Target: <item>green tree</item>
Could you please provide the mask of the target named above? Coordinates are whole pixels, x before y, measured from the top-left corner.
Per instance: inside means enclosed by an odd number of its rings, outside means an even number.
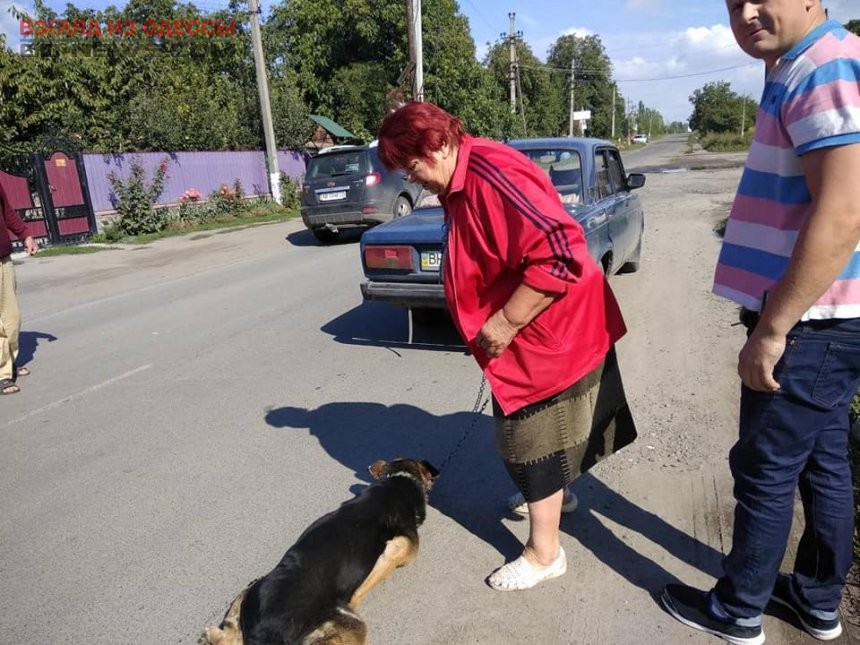
[[[854,19],[843,25],[846,29],[857,35],[860,35],[860,20]]]
[[[740,96],[732,90],[729,83],[724,80],[706,84],[703,88],[697,89],[689,98],[694,108],[690,121],[690,127],[703,133],[708,132],[740,132],[743,124],[745,130],[752,126],[754,122],[757,103],[751,99]]]
[[[569,128],[570,92],[570,73],[571,61],[574,61],[574,110],[590,110],[592,114],[586,135],[608,138],[611,134],[613,85],[611,61],[605,51],[599,36],[593,35],[582,37],[570,34],[562,36],[550,47],[547,57],[547,66],[555,71],[551,79],[561,102],[556,128],[559,133],[567,133]],[[623,107],[623,98],[616,95],[616,127],[618,119],[618,100]]]
[[[409,62],[406,34],[406,9],[404,3],[383,3],[372,0],[292,0],[273,6],[265,28],[265,43],[275,77],[290,78],[310,110],[328,116],[357,134],[370,138],[375,133],[386,108],[386,99]],[[491,136],[499,131],[497,98],[488,75],[475,60],[475,50],[466,19],[459,11],[456,0],[428,0],[423,3],[424,83],[425,97],[462,118],[470,131]],[[410,99],[410,86],[403,92]]]
[[[662,115],[656,110],[651,108],[647,108],[641,100],[638,105],[637,118],[638,133],[644,133],[650,136],[661,134],[665,131],[665,128]]]
[[[544,136],[557,136],[558,114],[561,108],[561,101],[550,80],[551,71],[534,55],[526,43],[519,41],[515,43],[517,64],[514,70],[515,102],[512,107],[510,99],[511,72],[510,49],[509,42],[499,41],[489,49],[484,62],[500,95],[504,97],[502,103],[506,109],[505,120],[503,124],[504,134],[511,137]]]
[[[157,150],[260,149],[263,139],[256,80],[245,11],[233,0],[228,8],[204,14],[193,5],[169,0],[132,0],[121,10],[111,5],[103,11],[80,9],[70,4],[60,16],[37,0],[33,19],[93,20],[104,27],[110,21],[131,20],[139,26],[154,16],[166,20],[210,20],[237,25],[234,36],[185,35],[171,38],[148,35],[141,30],[118,37],[85,38],[67,35],[35,37],[32,56],[16,56],[4,48],[0,52],[0,137],[8,141],[32,142],[53,128],[80,137],[86,150],[112,152]],[[272,98],[278,106],[273,117],[281,146],[301,146],[310,132],[302,99],[284,77],[273,81]]]

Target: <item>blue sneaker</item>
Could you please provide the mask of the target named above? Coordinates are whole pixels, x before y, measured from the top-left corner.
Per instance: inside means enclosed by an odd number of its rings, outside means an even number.
[[[741,626],[715,615],[710,606],[710,593],[684,585],[670,584],[665,587],[661,601],[666,610],[675,618],[685,625],[719,637],[734,645],[760,645],[766,641],[761,625],[753,626]]]
[[[792,586],[792,576],[780,572],[775,585],[771,599],[775,602],[792,610],[807,633],[819,640],[832,640],[838,638],[842,632],[842,627],[838,617],[830,619],[818,618],[811,609],[806,609],[795,593]]]

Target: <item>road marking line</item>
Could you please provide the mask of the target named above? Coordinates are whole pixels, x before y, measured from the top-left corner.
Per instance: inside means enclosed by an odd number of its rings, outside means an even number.
[[[96,391],[151,368],[152,364],[147,364],[125,373],[112,378],[81,391],[67,396],[59,400],[46,405],[32,411],[22,416],[7,422],[6,425],[10,426],[33,416],[57,407],[74,399],[80,398]]]

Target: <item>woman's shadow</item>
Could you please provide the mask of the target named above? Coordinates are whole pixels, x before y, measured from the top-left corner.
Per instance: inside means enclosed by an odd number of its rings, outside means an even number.
[[[22,330],[19,335],[19,352],[16,361],[17,367],[23,367],[33,360],[38,347],[41,341],[53,342],[57,340],[57,337],[51,334],[37,331],[24,331]]]
[[[264,419],[273,428],[307,429],[333,458],[354,472],[356,477],[369,484],[372,480],[366,467],[379,458],[409,457],[428,460],[442,471],[428,499],[430,505],[497,550],[508,560],[517,557],[522,551],[522,542],[501,519],[524,519],[504,511],[504,500],[514,489],[497,453],[490,416],[464,411],[438,417],[412,405],[400,404],[388,406],[371,402],[334,402],[311,410],[294,407],[271,408]],[[644,536],[675,556],[712,575],[717,573],[723,554],[672,526],[654,514],[639,507],[611,489],[593,475],[585,474],[574,483],[582,505],[574,513],[563,517],[561,529],[579,541],[599,559],[633,584],[652,592],[675,577],[647,556],[633,549],[601,522],[597,513]],[[365,486],[355,486],[354,493]]]

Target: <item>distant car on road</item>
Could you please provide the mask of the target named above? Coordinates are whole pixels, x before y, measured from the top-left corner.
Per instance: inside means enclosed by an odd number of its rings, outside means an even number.
[[[343,228],[368,227],[411,213],[421,186],[407,182],[403,171],[390,172],[384,168],[378,157],[375,144],[356,146],[335,146],[322,150],[308,161],[301,192],[301,216],[306,227],[322,242],[334,242]]]
[[[644,214],[639,198],[631,191],[644,185],[646,176],[636,173],[626,175],[619,150],[608,141],[583,138],[516,139],[508,143],[530,158],[545,171],[556,188],[565,210],[582,225],[590,254],[608,274],[637,271],[639,267],[644,220]],[[385,302],[414,309],[446,307],[440,276],[442,260],[443,212],[435,196],[422,192],[416,209],[411,215],[390,222],[363,233],[360,244],[361,261],[366,281],[360,285],[364,300]]]
[[[634,143],[638,143],[647,144],[648,140],[648,138],[646,134],[638,134],[633,137],[632,142]]]

